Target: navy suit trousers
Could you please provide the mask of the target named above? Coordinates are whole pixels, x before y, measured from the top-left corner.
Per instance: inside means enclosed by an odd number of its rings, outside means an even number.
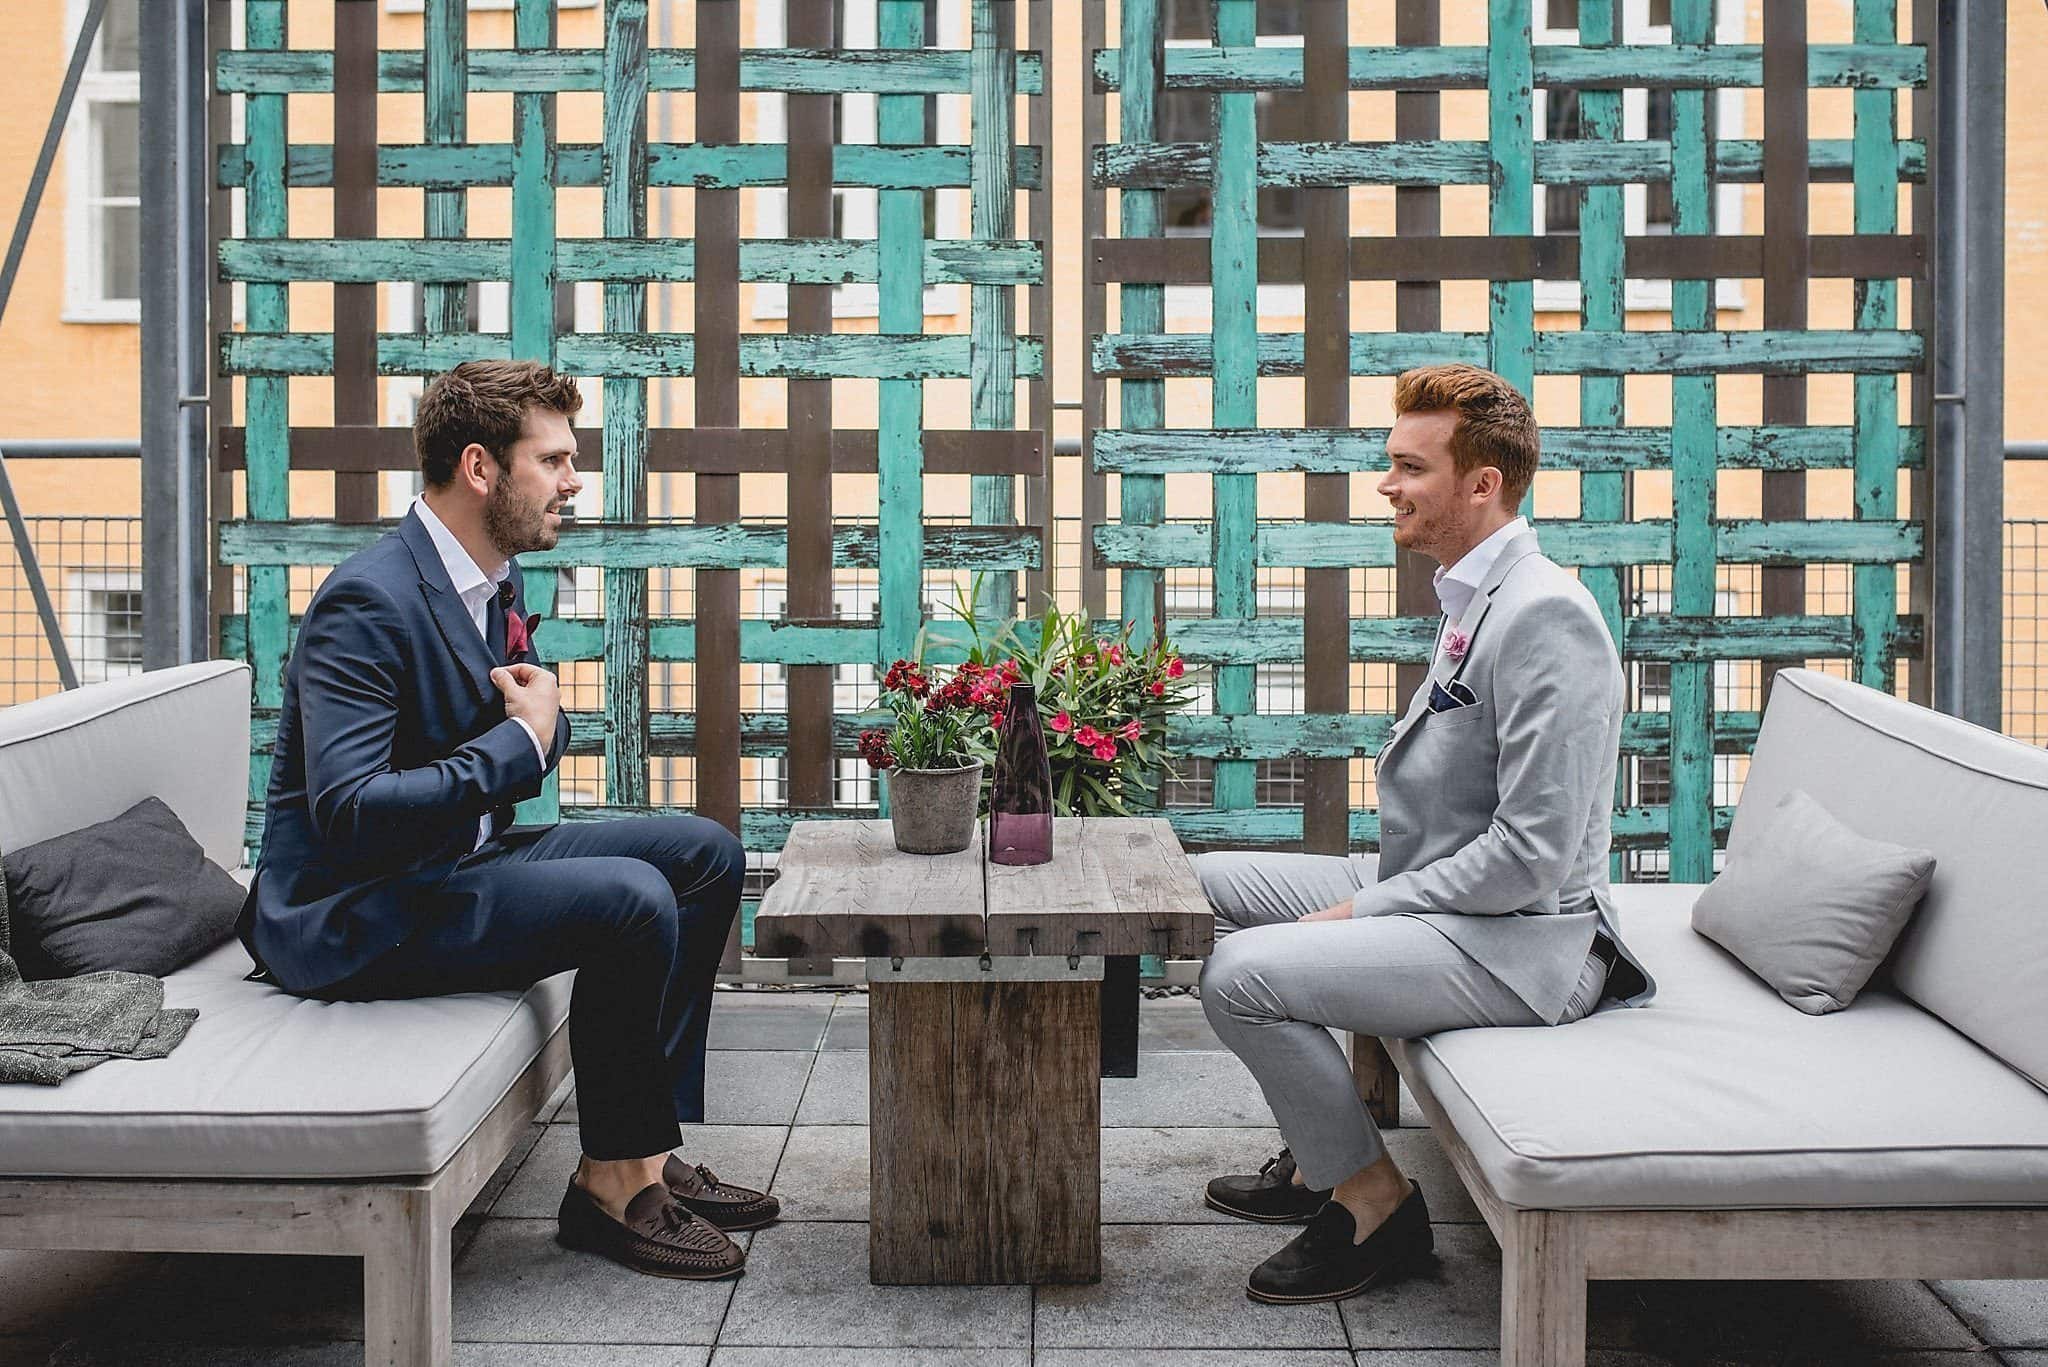
[[[569,1025],[584,1154],[599,1161],[651,1157],[678,1145],[679,1123],[703,1120],[706,1035],[715,974],[740,900],[745,863],[739,840],[711,820],[683,815],[560,825],[539,835],[494,839],[462,861],[439,888],[418,901],[419,927],[405,942],[346,980],[304,995],[340,1000],[411,998],[481,990],[518,990],[565,970],[576,969]]]

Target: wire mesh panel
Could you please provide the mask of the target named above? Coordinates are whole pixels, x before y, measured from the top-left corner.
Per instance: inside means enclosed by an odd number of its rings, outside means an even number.
[[[240,423],[223,434],[222,469],[243,472],[244,516],[219,523],[220,562],[246,569],[247,608],[223,619],[223,647],[254,665],[260,750],[269,738],[297,609],[286,568],[332,565],[383,532],[403,506],[380,480],[415,467],[409,429],[387,417],[416,379],[477,357],[540,359],[586,381],[586,417],[599,416],[601,517],[580,516],[554,550],[521,556],[541,654],[560,667],[575,738],[561,774],[523,815],[575,819],[687,806],[736,828],[752,850],[777,850],[795,813],[872,813],[876,793],[846,768],[876,662],[909,653],[935,607],[977,571],[999,612],[1013,605],[1016,573],[1042,568],[1041,536],[1015,519],[1015,483],[1043,470],[1041,405],[1018,428],[1017,384],[1043,375],[1044,346],[1015,326],[1013,292],[1045,281],[1044,251],[1015,232],[1018,193],[1042,190],[1041,153],[1018,138],[1019,99],[1043,100],[1044,62],[1019,46],[1012,0],[842,0],[837,4],[608,1],[596,13],[516,0],[508,20],[454,0],[426,0],[416,48],[393,47],[380,4],[247,0],[246,42],[218,59],[218,88],[241,99],[240,140],[220,129],[219,179],[244,199],[244,231],[219,242],[221,272],[243,290],[245,326],[220,337],[220,372],[238,382]],[[970,486],[964,521],[927,514],[929,481],[950,475]],[[928,386],[971,391],[961,422],[926,422]],[[331,49],[287,32],[287,15],[333,37]],[[322,204],[332,205],[332,236],[306,235]],[[949,291],[963,302],[933,319],[932,295]]]
[[[1413,0],[1378,6],[1226,0],[1120,0],[1090,57],[1101,142],[1089,164],[1089,478],[1117,480],[1120,515],[1085,530],[1122,582],[1122,617],[1157,627],[1163,577],[1198,569],[1210,578],[1203,615],[1168,622],[1177,645],[1213,672],[1213,711],[1176,725],[1177,745],[1210,763],[1202,808],[1170,813],[1190,840],[1335,849],[1375,843],[1368,763],[1393,720],[1386,668],[1425,664],[1438,627],[1427,575],[1397,556],[1386,521],[1361,515],[1383,452],[1390,376],[1415,365],[1461,360],[1494,368],[1536,400],[1547,471],[1529,503],[1546,553],[1578,571],[1605,613],[1635,682],[1616,841],[1658,852],[1656,873],[1707,878],[1772,666],[1823,661],[1888,691],[1922,639],[1919,620],[1899,613],[1900,571],[1922,561],[1922,524],[1900,514],[1901,472],[1925,463],[1922,430],[1902,423],[1900,377],[1924,373],[1923,338],[1899,319],[1897,282],[1924,278],[1924,224],[1900,225],[1900,185],[1926,178],[1924,129],[1900,136],[1900,92],[1926,84],[1926,49],[1903,40],[1894,0],[1857,0],[1841,34],[1810,35],[1804,3],[1716,7],[1712,0],[1495,0],[1480,9]],[[1345,577],[1363,569],[1396,579],[1387,609],[1361,613]],[[1261,702],[1261,671],[1301,670],[1300,707]],[[1808,564],[1845,567],[1851,591],[1830,606]],[[1301,575],[1301,601],[1282,607],[1270,590],[1277,573]]]

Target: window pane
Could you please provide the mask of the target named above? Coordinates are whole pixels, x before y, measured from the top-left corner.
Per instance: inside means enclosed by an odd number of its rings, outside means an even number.
[[[1669,27],[1672,23],[1672,10],[1670,0],[1649,0],[1647,18],[1649,25]]]
[[[131,103],[104,102],[95,104],[95,123],[98,133],[100,183],[96,190],[97,198],[134,198],[140,196],[139,173],[139,106]]]
[[[101,292],[103,298],[113,300],[139,300],[139,247],[140,209],[136,206],[108,206],[102,208],[101,267]]]
[[[139,71],[139,0],[110,0],[103,17],[97,43],[98,69],[103,72]]]
[[[1545,11],[1545,26],[1553,29],[1576,30],[1578,26],[1578,0],[1547,0]]]
[[[1164,34],[1167,39],[1209,39],[1211,35],[1210,17],[1212,8],[1209,0],[1168,0]]]

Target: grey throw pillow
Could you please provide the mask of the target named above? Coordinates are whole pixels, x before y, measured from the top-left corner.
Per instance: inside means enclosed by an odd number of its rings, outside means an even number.
[[[111,969],[162,977],[225,941],[233,933],[245,892],[230,874],[208,858],[177,816],[160,800],[151,796],[114,819],[4,853],[4,871],[11,911],[12,951],[26,979],[49,979]]]
[[[1888,953],[1927,888],[1936,863],[1934,854],[1865,837],[1851,831],[1804,791],[1793,789],[1739,845],[1731,844],[1724,870],[1695,901],[1692,927],[1732,953],[1790,1003],[1808,1014],[1825,1014],[1848,1006]]]

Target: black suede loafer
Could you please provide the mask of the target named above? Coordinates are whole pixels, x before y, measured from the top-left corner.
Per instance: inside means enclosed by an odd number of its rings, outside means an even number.
[[[1351,1213],[1333,1200],[1311,1219],[1305,1231],[1251,1272],[1246,1294],[1255,1301],[1282,1305],[1342,1300],[1406,1273],[1433,1252],[1433,1235],[1420,1187],[1411,1183],[1411,1193],[1393,1213],[1361,1242],[1354,1245],[1355,1224]]]
[[[1297,1166],[1289,1150],[1284,1148],[1265,1163],[1256,1174],[1228,1175],[1212,1179],[1207,1185],[1204,1202],[1208,1207],[1237,1218],[1264,1223],[1286,1224],[1305,1223],[1330,1199],[1331,1191],[1310,1189],[1293,1181]]]

